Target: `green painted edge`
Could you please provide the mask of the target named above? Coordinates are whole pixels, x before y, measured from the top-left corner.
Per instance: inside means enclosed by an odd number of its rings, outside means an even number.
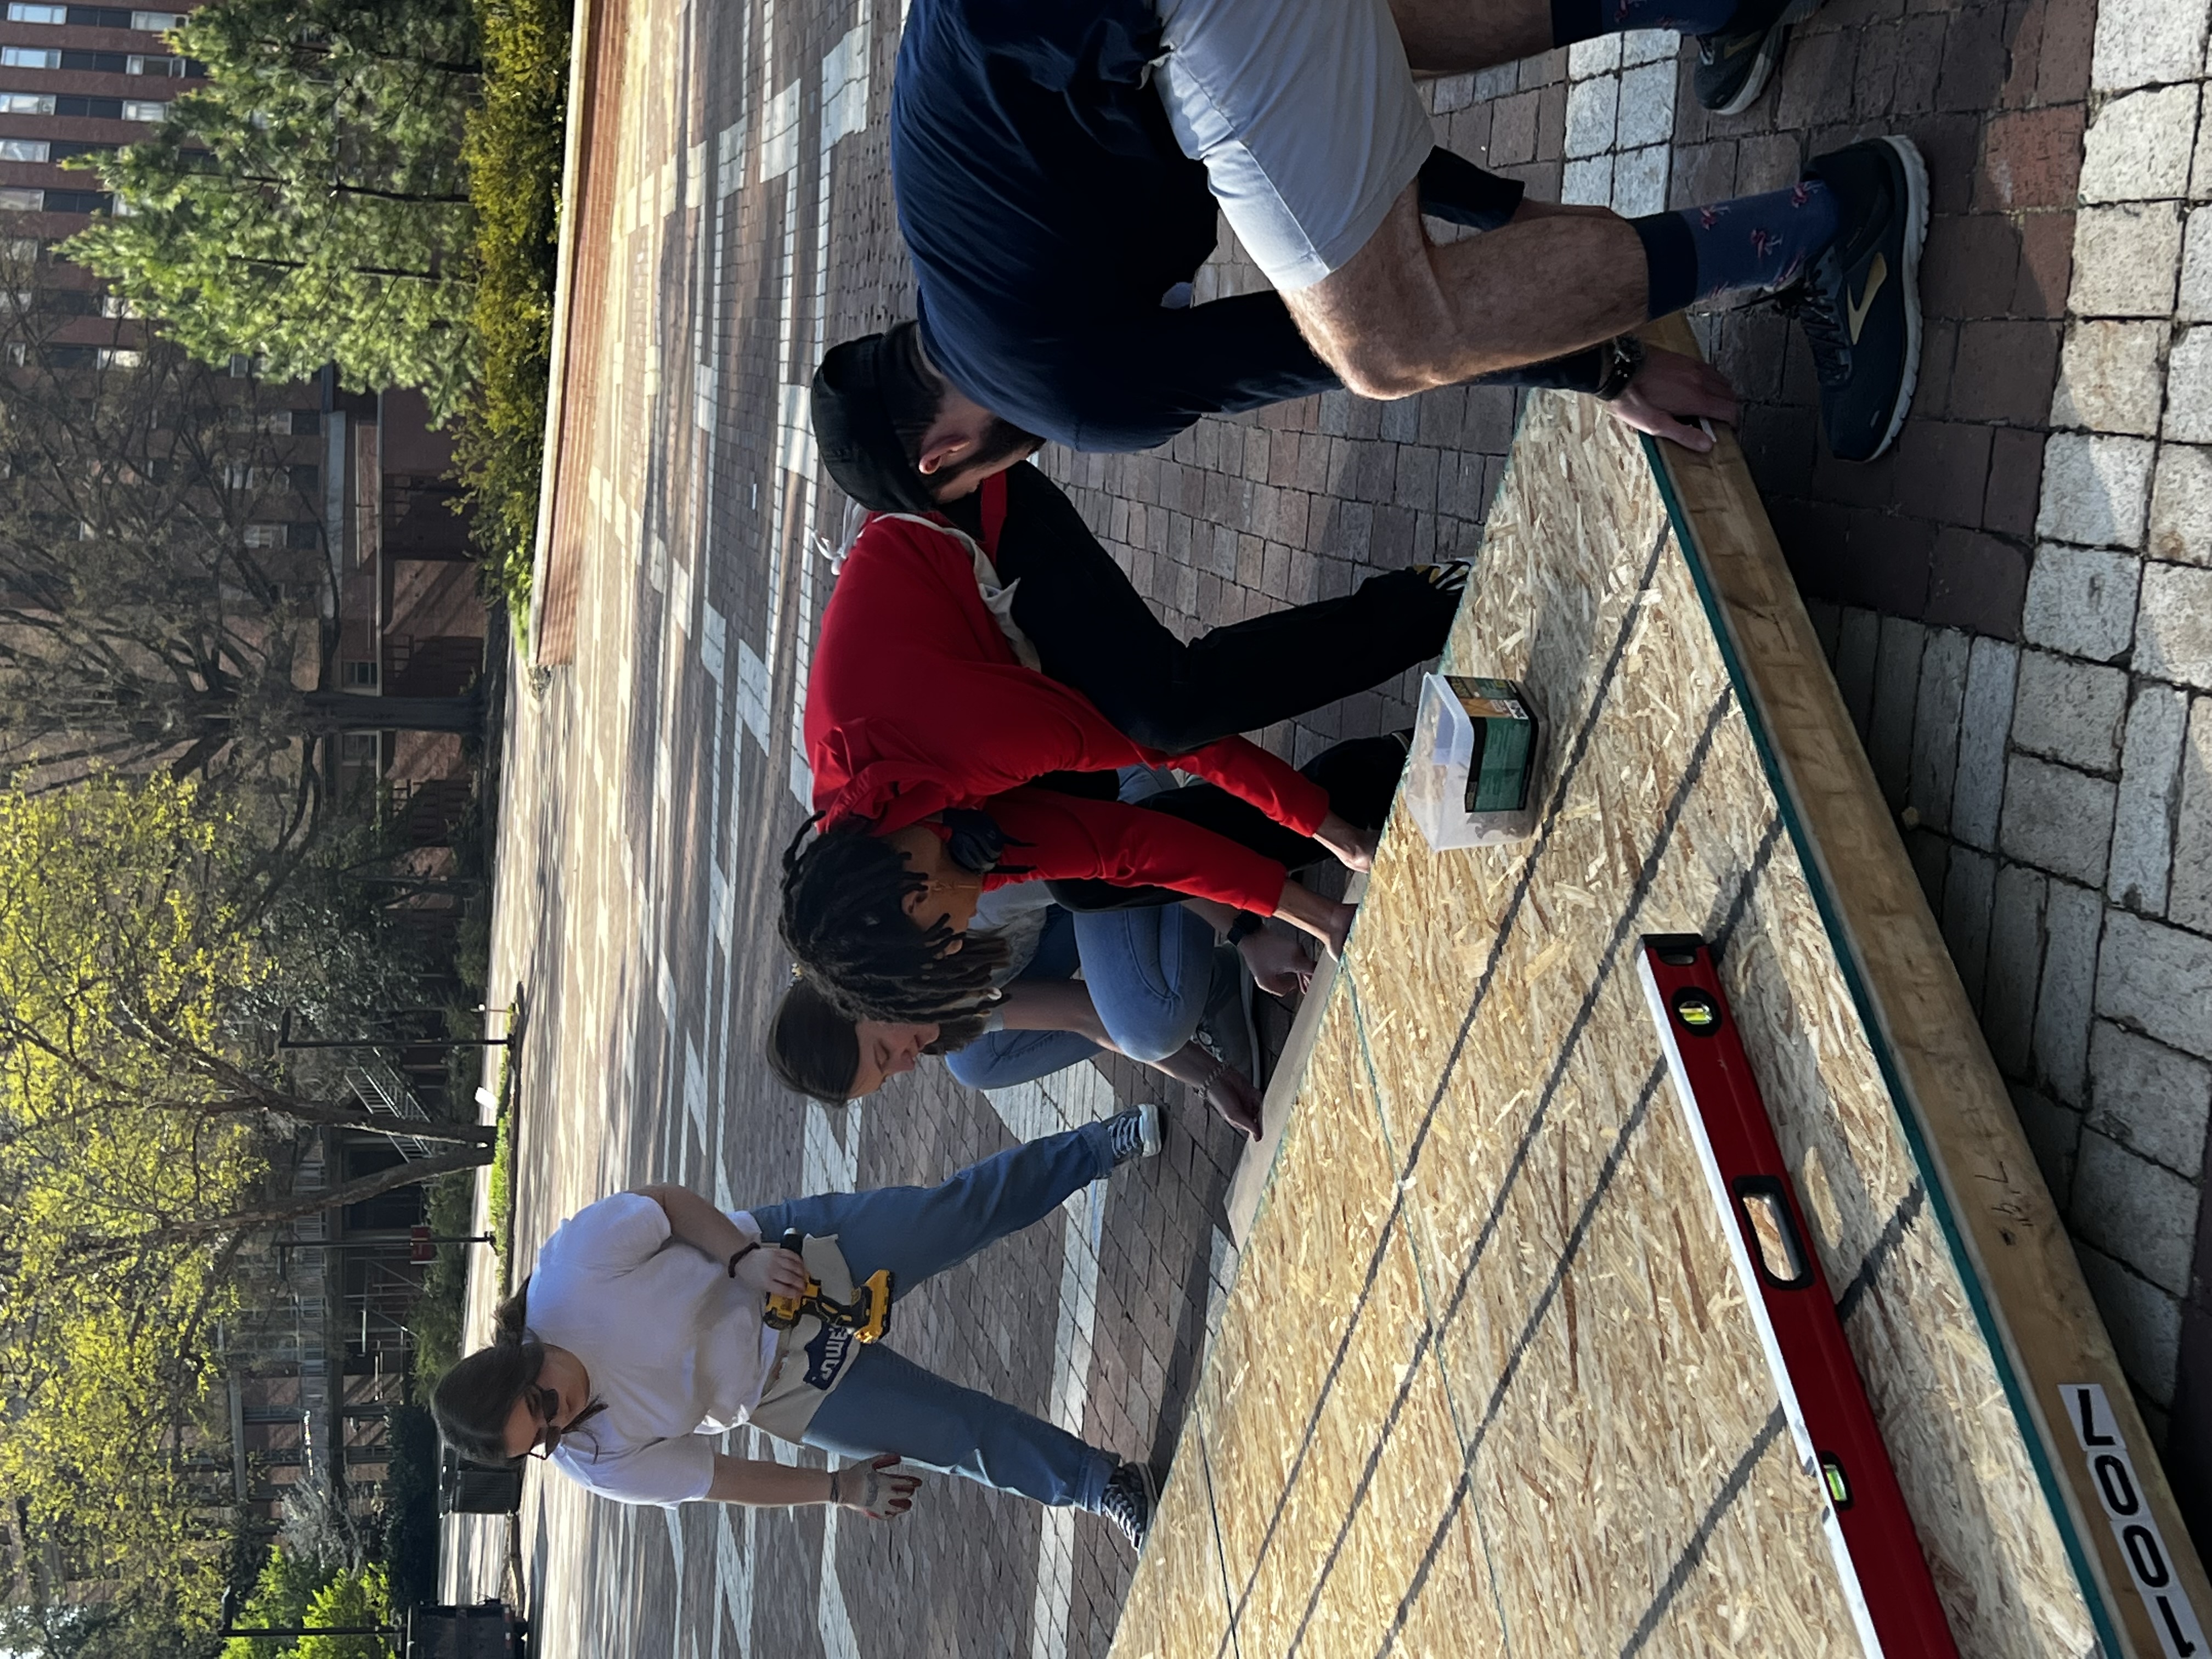
[[[1734,637],[1655,438],[1639,438],[1686,564],[1698,593],[1814,901],[1893,1103],[1893,1108],[2002,1387],[2103,1648],[2107,1654],[2124,1653],[2103,1592],[2083,1547],[2046,1444],[2014,1367],[2004,1335],[1960,1232],[1941,1166],[1927,1140],[1878,1018],[1876,1009],[1807,832],[1799,817],[1759,705],[1735,648]]]

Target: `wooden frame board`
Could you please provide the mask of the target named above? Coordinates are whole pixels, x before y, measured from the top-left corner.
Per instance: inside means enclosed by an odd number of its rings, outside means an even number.
[[[583,560],[583,479],[563,477],[563,465],[596,398],[600,340],[613,231],[617,137],[600,106],[601,83],[625,51],[627,15],[622,0],[574,0],[546,413],[542,453],[540,493],[533,540],[531,605],[527,635],[533,664],[549,667],[573,662]]]
[[[1819,1534],[1820,1486],[1796,1459],[1635,977],[1642,933],[1695,932],[1717,942],[1721,970],[1961,1652],[2024,1656],[2163,1653],[2059,1407],[2061,1383],[2101,1384],[2183,1589],[2202,1614],[2206,1588],[2094,1310],[1730,436],[1706,459],[1644,447],[1586,399],[1532,398],[1449,652],[1454,669],[1522,680],[1552,726],[1539,836],[1522,847],[1431,854],[1400,811],[1385,840],[1346,958],[1324,1003],[1163,1505],[1116,1635],[1117,1655],[1854,1653],[1858,1644]]]

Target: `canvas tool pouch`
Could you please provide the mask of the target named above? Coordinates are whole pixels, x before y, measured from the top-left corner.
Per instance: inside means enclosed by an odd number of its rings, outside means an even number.
[[[812,1315],[803,1315],[794,1327],[780,1334],[776,1362],[758,1403],[750,1413],[749,1421],[764,1432],[794,1444],[801,1443],[816,1411],[848,1372],[861,1345],[853,1331],[828,1326]],[[802,1252],[810,1275],[819,1283],[825,1296],[843,1304],[853,1300],[854,1286],[835,1235],[806,1237]]]

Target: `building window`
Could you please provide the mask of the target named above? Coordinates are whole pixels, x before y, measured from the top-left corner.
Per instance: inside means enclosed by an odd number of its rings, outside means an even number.
[[[343,663],[343,684],[349,688],[375,688],[380,683],[379,664],[372,660],[352,660]]]
[[[293,435],[318,435],[321,431],[320,411],[309,410],[295,410],[286,412],[289,416],[289,432]]]
[[[19,115],[52,115],[57,113],[57,99],[53,94],[0,91],[0,113]]]
[[[45,192],[40,189],[9,186],[0,188],[0,210],[36,212],[44,210]]]
[[[50,160],[51,148],[50,141],[18,137],[0,138],[0,161],[45,163]]]
[[[360,764],[374,763],[379,759],[380,734],[375,732],[348,732],[342,735],[342,759],[345,763]]]
[[[44,210],[50,212],[94,214],[106,213],[112,203],[110,195],[104,191],[64,190],[48,190],[44,192],[45,201]]]
[[[136,9],[125,8],[51,3],[26,3],[21,0],[14,0],[7,5],[6,20],[11,22],[133,29],[143,32],[165,33],[178,27],[185,15],[178,11]]]
[[[143,365],[143,352],[137,349],[102,348],[99,353],[99,362],[101,367],[125,369],[134,369]]]
[[[284,526],[273,523],[250,523],[244,527],[243,545],[249,550],[271,550],[283,546]]]
[[[103,292],[100,296],[100,315],[112,319],[135,319],[138,314],[126,297],[110,292]]]
[[[313,464],[293,465],[289,469],[289,483],[294,491],[306,495],[313,495],[318,489],[319,483],[319,466]]]
[[[121,118],[125,120],[152,123],[163,121],[167,118],[170,106],[165,100],[123,100]]]
[[[314,520],[293,521],[287,526],[287,546],[293,550],[313,550],[320,547],[320,526]]]
[[[52,70],[61,68],[62,54],[58,50],[15,46],[0,47],[0,64],[9,67]]]
[[[228,362],[228,374],[231,378],[241,379],[249,378],[252,371],[252,359],[246,354],[232,354]]]
[[[180,77],[184,72],[184,60],[173,56],[144,54],[134,54],[127,56],[125,72],[136,76],[153,76],[168,78]]]

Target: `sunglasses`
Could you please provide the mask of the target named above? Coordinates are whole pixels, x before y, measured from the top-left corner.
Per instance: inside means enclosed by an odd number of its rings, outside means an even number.
[[[556,1420],[561,1407],[560,1396],[556,1389],[547,1385],[532,1388],[526,1395],[532,1415],[542,1425],[537,1437],[529,1449],[529,1455],[540,1459],[549,1458],[560,1445],[564,1429]]]

